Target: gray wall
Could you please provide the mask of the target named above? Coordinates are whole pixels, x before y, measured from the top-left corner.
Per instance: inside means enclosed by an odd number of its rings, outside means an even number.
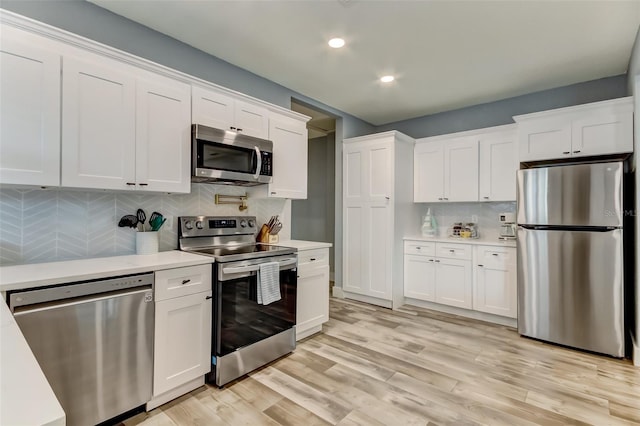
[[[294,239],[334,243],[335,233],[335,140],[334,133],[330,135],[309,140],[308,171],[308,192],[306,200],[293,200],[291,208],[292,226],[291,235]],[[335,271],[332,256],[330,262],[331,271]],[[333,253],[333,246],[329,251]]]
[[[376,131],[398,130],[414,138],[418,138],[514,123],[511,116],[564,107],[627,96],[627,80],[626,75],[620,75],[524,95],[489,103],[471,106],[464,108],[382,125],[377,127]]]

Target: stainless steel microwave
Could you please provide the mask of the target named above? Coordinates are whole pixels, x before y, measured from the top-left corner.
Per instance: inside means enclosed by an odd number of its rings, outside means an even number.
[[[269,183],[272,179],[273,157],[272,159],[273,145],[271,141],[248,136],[239,133],[193,124],[192,129],[192,182],[205,182],[246,186],[252,186]]]

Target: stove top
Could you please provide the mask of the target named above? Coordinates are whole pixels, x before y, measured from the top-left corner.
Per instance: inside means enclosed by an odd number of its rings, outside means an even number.
[[[254,216],[187,216],[179,218],[179,246],[181,250],[214,257],[217,262],[227,262],[284,255],[295,254],[298,250],[294,248],[256,243],[255,238],[257,231],[257,222]]]
[[[212,247],[204,247],[189,249],[187,250],[193,253],[215,257],[216,262],[221,263],[242,260],[283,255],[288,255],[296,253],[298,249],[281,246],[277,246],[255,243],[256,244],[232,245]]]

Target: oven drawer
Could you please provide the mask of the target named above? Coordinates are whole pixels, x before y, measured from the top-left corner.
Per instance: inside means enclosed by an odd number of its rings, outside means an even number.
[[[163,270],[155,272],[155,300],[158,301],[209,291],[212,289],[212,266],[210,264]]]
[[[309,267],[316,266],[323,266],[329,264],[329,248],[321,248],[310,250],[298,251],[298,267],[309,266]]]

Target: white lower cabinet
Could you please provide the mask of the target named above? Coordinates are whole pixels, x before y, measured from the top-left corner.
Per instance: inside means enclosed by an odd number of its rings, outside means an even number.
[[[485,246],[477,246],[476,251],[476,283],[474,290],[473,309],[479,311],[513,318],[517,318],[517,288],[516,259],[516,248]]]
[[[516,248],[511,247],[411,240],[404,242],[404,296],[408,298],[511,318],[517,318]]]
[[[153,392],[152,401],[147,404],[147,409],[151,409],[171,400],[203,384],[205,374],[211,370],[211,329],[212,307],[212,289],[211,285],[212,269],[211,265],[203,265],[155,272],[155,316]]]
[[[298,273],[296,319],[296,340],[299,340],[322,330],[322,324],[329,320],[329,271],[329,248],[298,251]]]

